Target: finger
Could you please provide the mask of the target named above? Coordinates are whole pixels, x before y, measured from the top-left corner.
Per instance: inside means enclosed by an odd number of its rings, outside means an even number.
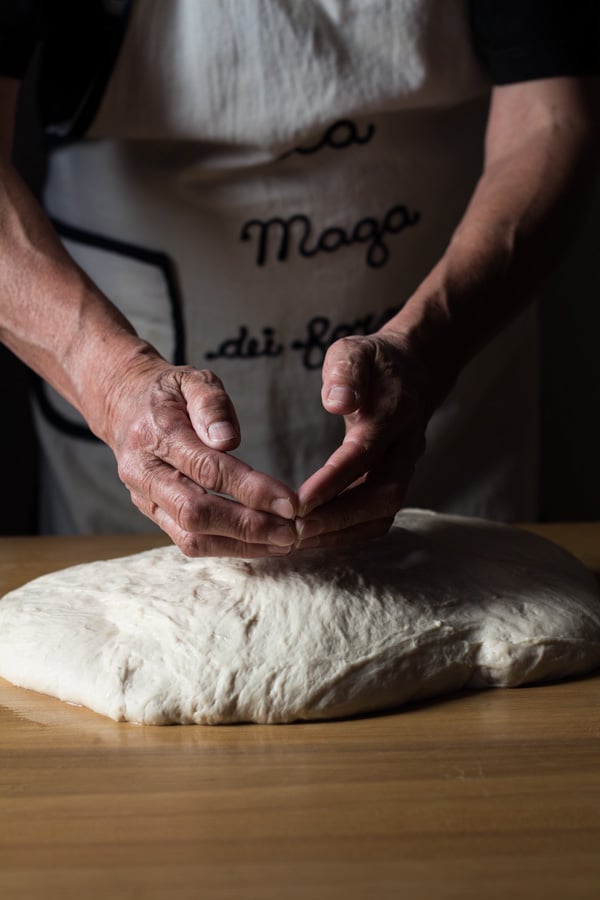
[[[367,522],[395,516],[402,505],[410,480],[414,471],[414,462],[409,459],[396,459],[393,474],[389,473],[385,480],[372,480],[368,478],[361,483],[345,491],[325,505],[314,510],[308,517],[296,519],[296,528],[299,541],[331,532],[344,530]]]
[[[385,450],[385,445],[378,449],[376,436],[377,432],[372,426],[357,426],[349,429],[341,446],[336,449],[323,466],[307,479],[298,490],[299,508],[299,516],[306,517],[313,510],[329,502],[372,468]]]
[[[350,338],[344,338],[334,343],[327,352],[323,367],[323,383],[321,395],[324,408],[332,414],[347,415],[358,410],[363,405],[368,396],[370,377],[373,360],[373,351],[371,345],[361,340],[357,341]]]
[[[226,453],[210,449],[199,442],[190,428],[189,433],[180,440],[172,442],[162,459],[173,468],[181,472],[204,489],[216,493],[229,495],[247,507],[276,515],[289,520],[293,519],[297,513],[297,498],[292,490],[279,481],[253,469],[245,463]]]
[[[201,534],[227,536],[248,543],[272,544],[276,546],[291,546],[297,539],[295,527],[292,523],[276,516],[250,509],[234,501],[208,493],[177,471],[163,463],[151,466],[152,476],[147,479],[141,490],[139,486],[128,486],[135,497],[136,506],[152,518],[159,507],[182,531]]]
[[[359,524],[346,529],[316,536],[300,541],[296,546],[296,550],[325,549],[336,547],[341,547],[378,538],[387,533],[394,521],[393,516]]]
[[[224,452],[207,447],[200,439],[192,427],[186,410],[182,405],[162,403],[159,415],[155,414],[150,426],[143,420],[129,447],[119,455],[119,476],[128,487],[143,496],[148,492],[144,487],[145,481],[154,476],[154,464],[166,463],[206,490],[233,496],[245,506],[271,513],[286,519],[293,519],[297,513],[297,497],[285,484],[256,471],[246,464]]]
[[[270,543],[251,543],[240,539],[221,535],[203,534],[196,532],[189,532],[184,529],[167,513],[147,498],[132,493],[132,499],[138,509],[159,526],[187,556],[226,556],[246,558],[252,558],[288,555],[294,547],[290,544],[280,545]]]
[[[180,376],[180,389],[186,403],[188,414],[194,430],[203,443],[220,450],[232,450],[240,444],[240,427],[234,407],[219,378],[208,370],[184,370]]]
[[[413,429],[412,423],[409,419],[404,425],[405,430],[393,433],[393,425],[383,426],[369,422],[359,422],[349,425],[347,433],[342,444],[329,458],[322,468],[309,477],[298,489],[299,507],[299,516],[304,518],[317,508],[325,505],[367,475],[372,490],[376,484],[392,483],[398,477],[401,481],[411,478],[415,463],[425,450],[425,437],[422,428]]]

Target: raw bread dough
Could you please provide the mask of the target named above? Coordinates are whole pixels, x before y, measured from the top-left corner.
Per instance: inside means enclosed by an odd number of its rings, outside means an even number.
[[[600,598],[595,580],[583,566],[563,550],[533,534],[497,524],[418,511],[404,511],[386,538],[341,552],[312,552],[265,560],[187,559],[173,546],[115,560],[97,562],[46,575],[10,593],[0,603],[0,675],[16,684],[81,704],[115,719],[147,724],[260,722],[269,723],[343,716],[392,706],[466,687],[512,686],[587,672],[600,664]]]

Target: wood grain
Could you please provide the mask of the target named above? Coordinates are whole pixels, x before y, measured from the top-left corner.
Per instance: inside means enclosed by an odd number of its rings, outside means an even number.
[[[285,726],[143,727],[114,723],[85,710],[0,682],[0,897],[4,900],[167,898],[256,898],[262,900],[293,898],[384,898],[490,900],[505,898],[597,900],[600,895],[600,676],[555,685],[464,694],[390,714],[347,721]],[[157,542],[146,537],[0,539],[0,593],[42,572],[73,563],[132,552]],[[535,527],[575,552],[600,573],[600,525]]]

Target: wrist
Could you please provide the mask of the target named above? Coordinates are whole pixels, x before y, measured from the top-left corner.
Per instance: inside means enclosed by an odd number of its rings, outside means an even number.
[[[148,372],[167,367],[167,363],[150,344],[142,340],[132,331],[104,334],[94,339],[87,339],[84,351],[79,356],[74,379],[78,407],[91,429],[99,438],[112,447],[118,439],[119,422],[124,419],[121,412],[124,403],[130,407],[136,403],[136,381],[142,376],[147,376]]]
[[[447,291],[438,266],[397,314],[378,330],[378,335],[395,343],[406,357],[411,360],[411,365],[417,376],[431,412],[441,403],[454,384],[459,373],[472,354],[471,343],[452,314]]]
[[[517,284],[508,276],[511,268],[511,250],[505,239],[478,231],[475,240],[470,229],[458,229],[445,254],[396,316],[383,326],[380,333],[384,336],[395,335],[404,341],[411,353],[419,359],[425,371],[428,387],[437,406],[444,399],[464,367],[525,305],[523,284]]]

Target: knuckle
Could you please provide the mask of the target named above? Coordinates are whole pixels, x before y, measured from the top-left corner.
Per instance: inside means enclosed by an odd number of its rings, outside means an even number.
[[[223,475],[221,461],[217,452],[205,452],[200,454],[194,465],[194,480],[205,489],[217,492],[221,492],[223,484]]]
[[[328,371],[332,373],[336,371],[345,372],[354,368],[361,363],[364,357],[364,347],[362,338],[350,337],[343,337],[334,342],[329,349],[327,356],[328,367]]]
[[[238,515],[237,530],[236,537],[244,543],[248,544],[256,542],[256,516],[253,510],[242,507]]]
[[[201,530],[204,518],[201,511],[198,499],[188,494],[181,494],[177,499],[175,506],[176,513],[175,518],[178,525],[185,531],[192,532]]]
[[[264,488],[264,485],[261,476],[252,469],[247,469],[236,472],[235,496],[250,508],[248,513],[260,506]]]
[[[174,423],[172,419],[172,415],[167,409],[157,410],[153,416],[143,416],[135,419],[129,428],[127,438],[127,445],[131,452],[136,451],[142,451],[156,457],[163,458],[167,455],[171,441]]]
[[[185,556],[192,557],[197,557],[203,555],[202,549],[196,537],[192,534],[186,532],[178,534],[175,543]]]
[[[354,351],[360,347],[364,339],[360,336],[352,335],[339,337],[330,347],[335,351],[343,351],[345,355]]]
[[[243,555],[238,549],[244,545],[235,541],[224,542],[224,539],[214,536],[196,536],[192,534],[184,534],[179,536],[177,543],[179,547],[185,555],[190,557],[227,556],[239,556]]]
[[[189,368],[184,372],[184,376],[189,378],[203,385],[223,389],[223,385],[221,380],[215,373],[208,369],[197,369]]]
[[[188,401],[193,403],[193,406],[202,411],[216,407],[221,407],[229,403],[229,398],[220,379],[213,373],[208,370],[193,370],[182,387],[185,387],[185,395]]]

